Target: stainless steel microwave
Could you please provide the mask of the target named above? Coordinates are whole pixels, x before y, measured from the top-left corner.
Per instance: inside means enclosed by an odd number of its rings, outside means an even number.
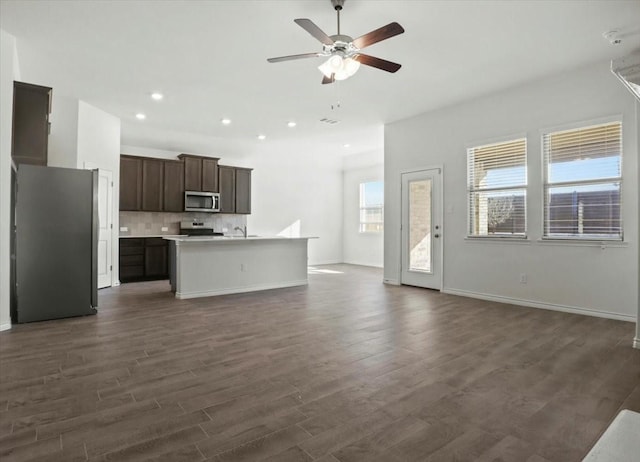
[[[220,212],[220,193],[192,191],[185,191],[185,212]]]

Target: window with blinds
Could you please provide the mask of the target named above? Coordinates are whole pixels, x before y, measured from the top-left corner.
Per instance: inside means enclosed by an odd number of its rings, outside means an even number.
[[[467,150],[468,169],[468,186],[467,190],[468,198],[469,226],[468,233],[469,237],[526,237],[526,202],[527,180],[526,155],[526,138],[471,148]]]
[[[610,123],[571,130],[543,134],[544,176],[544,238],[567,239],[622,239],[621,207],[622,161],[622,124],[618,121]]]

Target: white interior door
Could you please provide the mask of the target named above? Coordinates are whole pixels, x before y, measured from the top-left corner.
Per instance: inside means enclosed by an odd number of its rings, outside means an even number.
[[[98,233],[98,257],[97,261],[98,283],[98,288],[108,287],[112,285],[112,253],[113,203],[113,190],[112,173],[111,171],[98,168],[98,224],[99,228]],[[84,168],[95,169],[91,164],[86,163]]]
[[[402,190],[401,277],[402,284],[440,290],[442,285],[442,234],[441,187],[441,169],[431,169],[402,174],[401,186]]]

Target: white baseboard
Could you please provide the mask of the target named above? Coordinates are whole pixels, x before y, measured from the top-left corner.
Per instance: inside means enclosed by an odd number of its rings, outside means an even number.
[[[369,267],[376,268],[383,268],[383,265],[373,264],[365,262],[351,261],[345,261],[342,263],[352,265]]]
[[[10,330],[12,326],[12,324],[11,323],[7,323],[3,324],[0,324],[0,333],[1,331]]]
[[[635,337],[633,341],[633,347],[637,349],[640,349],[640,337]]]
[[[445,288],[441,291],[444,293],[461,296],[516,305],[570,313],[611,319],[632,322],[636,323],[636,318],[630,315],[626,315],[600,310],[555,304],[516,298],[487,294],[464,290],[449,288]]]
[[[304,280],[283,282],[279,283],[258,285],[246,287],[236,287],[219,289],[207,291],[183,293],[181,292],[176,292],[176,298],[181,299],[185,299],[205,297],[242,293],[283,288],[306,285],[309,283],[306,279]]]
[[[398,285],[399,287],[400,283],[399,280],[395,279],[385,278],[383,279],[383,283],[391,285]]]

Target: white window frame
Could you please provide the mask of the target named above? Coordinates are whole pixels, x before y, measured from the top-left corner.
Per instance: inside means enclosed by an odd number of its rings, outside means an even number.
[[[528,241],[528,202],[529,198],[528,189],[528,140],[526,134],[514,134],[514,135],[477,143],[467,144],[465,152],[466,155],[465,159],[467,171],[466,174],[467,187],[466,188],[466,200],[467,222],[466,239],[471,240],[505,240]],[[525,193],[523,219],[524,217],[524,234],[473,234],[474,224],[471,209],[471,195],[481,190],[471,187],[469,175],[469,161],[470,151],[476,149],[496,145],[512,143],[518,141],[524,141],[525,145],[524,178],[524,185],[504,187],[484,190],[481,191],[488,191],[524,189]]]
[[[363,202],[365,185],[371,183],[381,183],[384,191],[384,180],[371,180],[369,181],[363,181],[359,182],[359,188],[358,192],[359,196],[359,207],[358,211],[359,215],[359,225],[358,230],[360,234],[379,234],[383,232],[384,228],[384,203],[377,207],[365,207]],[[362,219],[363,214],[362,212],[367,209],[380,209],[381,221],[379,222],[363,222]],[[380,230],[367,230],[362,228],[370,224],[380,224]]]
[[[551,242],[556,241],[560,243],[586,243],[596,241],[620,242],[624,242],[623,195],[623,187],[624,138],[623,134],[624,130],[622,116],[613,116],[599,119],[579,122],[566,125],[551,127],[540,130],[540,138],[542,185],[541,221],[542,229],[541,242]],[[545,136],[550,134],[584,129],[613,123],[620,123],[620,176],[613,178],[602,178],[598,180],[588,180],[557,183],[548,183],[547,156],[545,150]],[[563,235],[547,233],[547,190],[554,185],[572,185],[606,183],[619,182],[620,186],[619,214],[620,218],[620,236],[611,236],[591,234],[583,235]]]

